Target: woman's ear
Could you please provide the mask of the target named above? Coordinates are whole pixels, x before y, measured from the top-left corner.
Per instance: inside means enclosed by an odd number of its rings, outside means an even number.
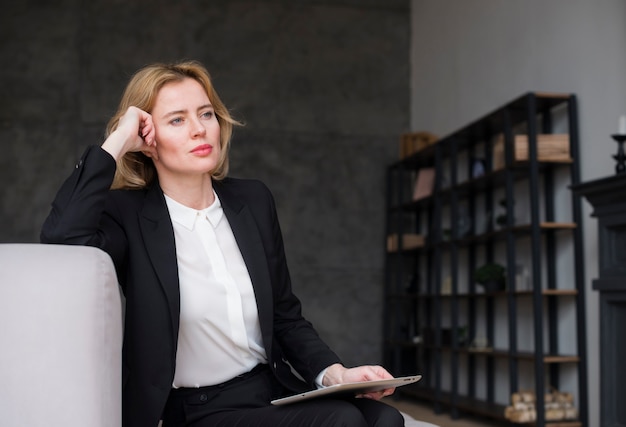
[[[154,144],[150,146],[146,146],[141,150],[143,154],[150,158],[154,161],[158,161],[159,157],[158,158],[158,153]]]

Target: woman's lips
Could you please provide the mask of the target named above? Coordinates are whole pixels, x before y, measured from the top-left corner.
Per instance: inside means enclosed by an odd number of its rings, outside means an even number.
[[[212,146],[208,144],[204,144],[196,147],[191,151],[193,154],[201,156],[205,156],[211,154],[212,150]]]

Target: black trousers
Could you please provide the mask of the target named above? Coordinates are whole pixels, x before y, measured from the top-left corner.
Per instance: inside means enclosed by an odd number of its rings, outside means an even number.
[[[404,427],[404,419],[396,409],[384,403],[364,398],[330,399],[323,398],[281,406],[272,406],[269,401],[284,394],[284,390],[266,365],[261,365],[250,372],[220,385],[197,388],[172,389],[163,416],[163,427],[336,427]]]

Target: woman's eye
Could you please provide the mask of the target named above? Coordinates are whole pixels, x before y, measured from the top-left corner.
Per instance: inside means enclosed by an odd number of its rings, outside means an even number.
[[[182,123],[182,118],[178,117],[173,119],[169,122],[174,125]]]
[[[213,113],[212,111],[203,112],[201,116],[206,119],[211,119],[213,117]]]

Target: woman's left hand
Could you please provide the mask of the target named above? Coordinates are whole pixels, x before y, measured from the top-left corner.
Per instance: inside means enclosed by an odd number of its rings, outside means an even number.
[[[376,365],[366,365],[350,368],[346,368],[340,364],[334,364],[329,367],[326,372],[322,381],[323,386],[347,383],[367,381],[394,378],[387,370],[380,366]],[[383,390],[361,394],[357,396],[377,400],[394,393],[395,387]]]

